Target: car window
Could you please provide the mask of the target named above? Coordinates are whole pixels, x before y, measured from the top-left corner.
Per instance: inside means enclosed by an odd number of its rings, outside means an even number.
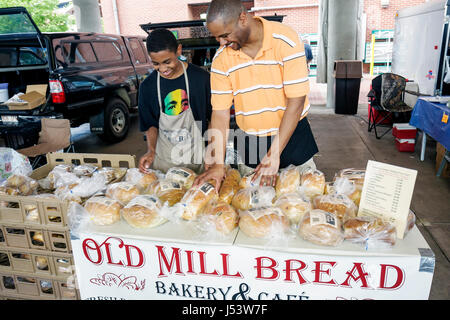
[[[134,56],[136,60],[135,64],[142,64],[147,62],[146,56],[147,54],[144,50],[138,39],[129,39],[130,45]]]
[[[37,65],[43,65],[47,63],[45,50],[40,47],[4,47],[0,47],[0,67],[28,66]]]
[[[94,52],[90,43],[91,42],[65,42],[63,45],[64,50],[64,54],[67,59],[68,63],[73,64],[79,64],[96,62],[97,60]]]
[[[123,59],[123,57],[122,52],[118,43],[117,42],[103,41],[93,41],[92,44],[94,48],[96,54],[99,61],[103,62],[112,61],[119,61]]]

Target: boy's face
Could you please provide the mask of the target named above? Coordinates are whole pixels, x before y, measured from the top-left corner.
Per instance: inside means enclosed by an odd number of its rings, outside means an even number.
[[[177,77],[182,67],[178,59],[178,56],[181,55],[181,45],[179,45],[176,52],[173,52],[169,50],[164,50],[157,52],[149,52],[150,57],[155,70],[159,72],[161,76],[167,79],[171,79]]]

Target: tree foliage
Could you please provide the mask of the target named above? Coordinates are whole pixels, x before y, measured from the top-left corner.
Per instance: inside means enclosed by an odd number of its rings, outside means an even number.
[[[42,32],[56,32],[67,31],[68,27],[69,15],[67,14],[59,13],[56,11],[59,0],[0,0],[0,8],[9,7],[25,7],[38,27]]]

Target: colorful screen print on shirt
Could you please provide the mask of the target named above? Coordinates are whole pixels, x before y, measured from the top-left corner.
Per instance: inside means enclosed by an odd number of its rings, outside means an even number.
[[[181,89],[177,89],[173,91],[172,91],[168,94],[167,95],[164,100],[165,110],[164,109],[165,114],[170,115],[178,115],[189,108],[189,104],[187,94],[185,90]]]

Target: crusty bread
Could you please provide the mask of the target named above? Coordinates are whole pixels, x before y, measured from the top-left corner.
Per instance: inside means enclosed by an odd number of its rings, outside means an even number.
[[[219,191],[219,199],[229,204],[230,204],[233,198],[233,197],[239,189],[239,185],[241,178],[239,171],[235,169],[229,168],[226,173],[225,179],[224,180]]]
[[[251,208],[269,205],[271,205],[272,201],[275,197],[275,190],[273,187],[267,186],[260,187],[258,186],[248,188],[240,189],[235,195],[232,200],[232,204],[235,209],[240,210],[247,210]]]
[[[344,239],[343,231],[341,229],[341,223],[335,214],[318,209],[314,209],[304,215],[299,225],[298,231],[300,236],[305,240],[319,245],[330,246],[336,246],[342,243]]]
[[[192,188],[187,191],[181,200],[180,203],[182,207],[182,212],[181,217],[186,220],[195,220],[198,215],[211,199],[218,199],[218,194],[215,189],[215,185],[214,181],[209,181],[197,186]]]
[[[180,201],[183,197],[186,192],[181,183],[171,180],[166,179],[162,179],[154,182],[144,191],[144,194],[156,195],[160,200],[163,203],[167,202],[169,206],[172,206]]]
[[[308,169],[303,172],[301,176],[301,188],[305,195],[312,198],[316,196],[324,194],[325,182],[325,176],[322,172],[318,170]]]
[[[365,216],[366,217],[358,217],[352,218],[346,221],[343,226],[344,230],[344,238],[349,241],[368,244],[369,241],[372,246],[385,245],[391,246],[395,245],[397,236],[396,235],[396,228],[392,224],[385,222],[378,218]]]
[[[137,186],[133,184],[126,182],[117,182],[119,183],[114,183],[108,186],[106,192],[106,196],[113,199],[120,201],[123,205],[126,205],[132,199],[140,194],[140,192]]]
[[[158,226],[167,221],[167,220],[160,216],[161,202],[156,196],[152,195],[141,195],[136,197],[127,204],[122,210],[122,215],[125,221],[133,227],[138,228],[150,228]]]
[[[84,206],[89,213],[91,217],[92,222],[97,225],[110,225],[115,223],[120,220],[120,210],[123,208],[119,201],[107,197],[101,196],[96,196],[87,200]]]
[[[238,226],[239,216],[233,207],[229,204],[223,201],[216,201],[212,200],[204,207],[202,214],[213,217],[216,230],[224,234],[228,234]]]
[[[184,167],[173,167],[168,170],[165,177],[166,179],[174,181],[181,183],[184,188],[189,190],[192,186],[197,176],[195,172],[192,170],[188,168]]]
[[[158,180],[158,177],[155,172],[151,171],[150,171],[146,173],[142,173],[136,168],[129,168],[125,176],[125,181],[134,184],[139,188],[144,189],[146,189],[149,185]]]
[[[312,209],[312,205],[310,200],[299,192],[290,193],[284,194],[278,197],[274,203],[274,206],[280,208],[285,215],[289,220],[289,221],[293,226],[299,223],[304,214],[308,212]]]
[[[254,238],[261,238],[266,237],[273,233],[286,231],[289,227],[289,223],[287,218],[283,214],[279,208],[266,206],[268,207],[262,207],[250,209],[245,211],[241,211],[239,215],[239,227],[241,231],[249,237]]]
[[[275,189],[276,191],[276,196],[278,197],[283,194],[295,192],[300,185],[300,181],[301,177],[298,168],[295,166],[290,166],[281,170],[277,178]]]
[[[329,194],[318,196],[313,199],[313,206],[315,209],[319,209],[336,214],[339,219],[343,222],[349,218],[356,217],[358,208],[351,199],[345,195],[332,193],[334,194]]]

